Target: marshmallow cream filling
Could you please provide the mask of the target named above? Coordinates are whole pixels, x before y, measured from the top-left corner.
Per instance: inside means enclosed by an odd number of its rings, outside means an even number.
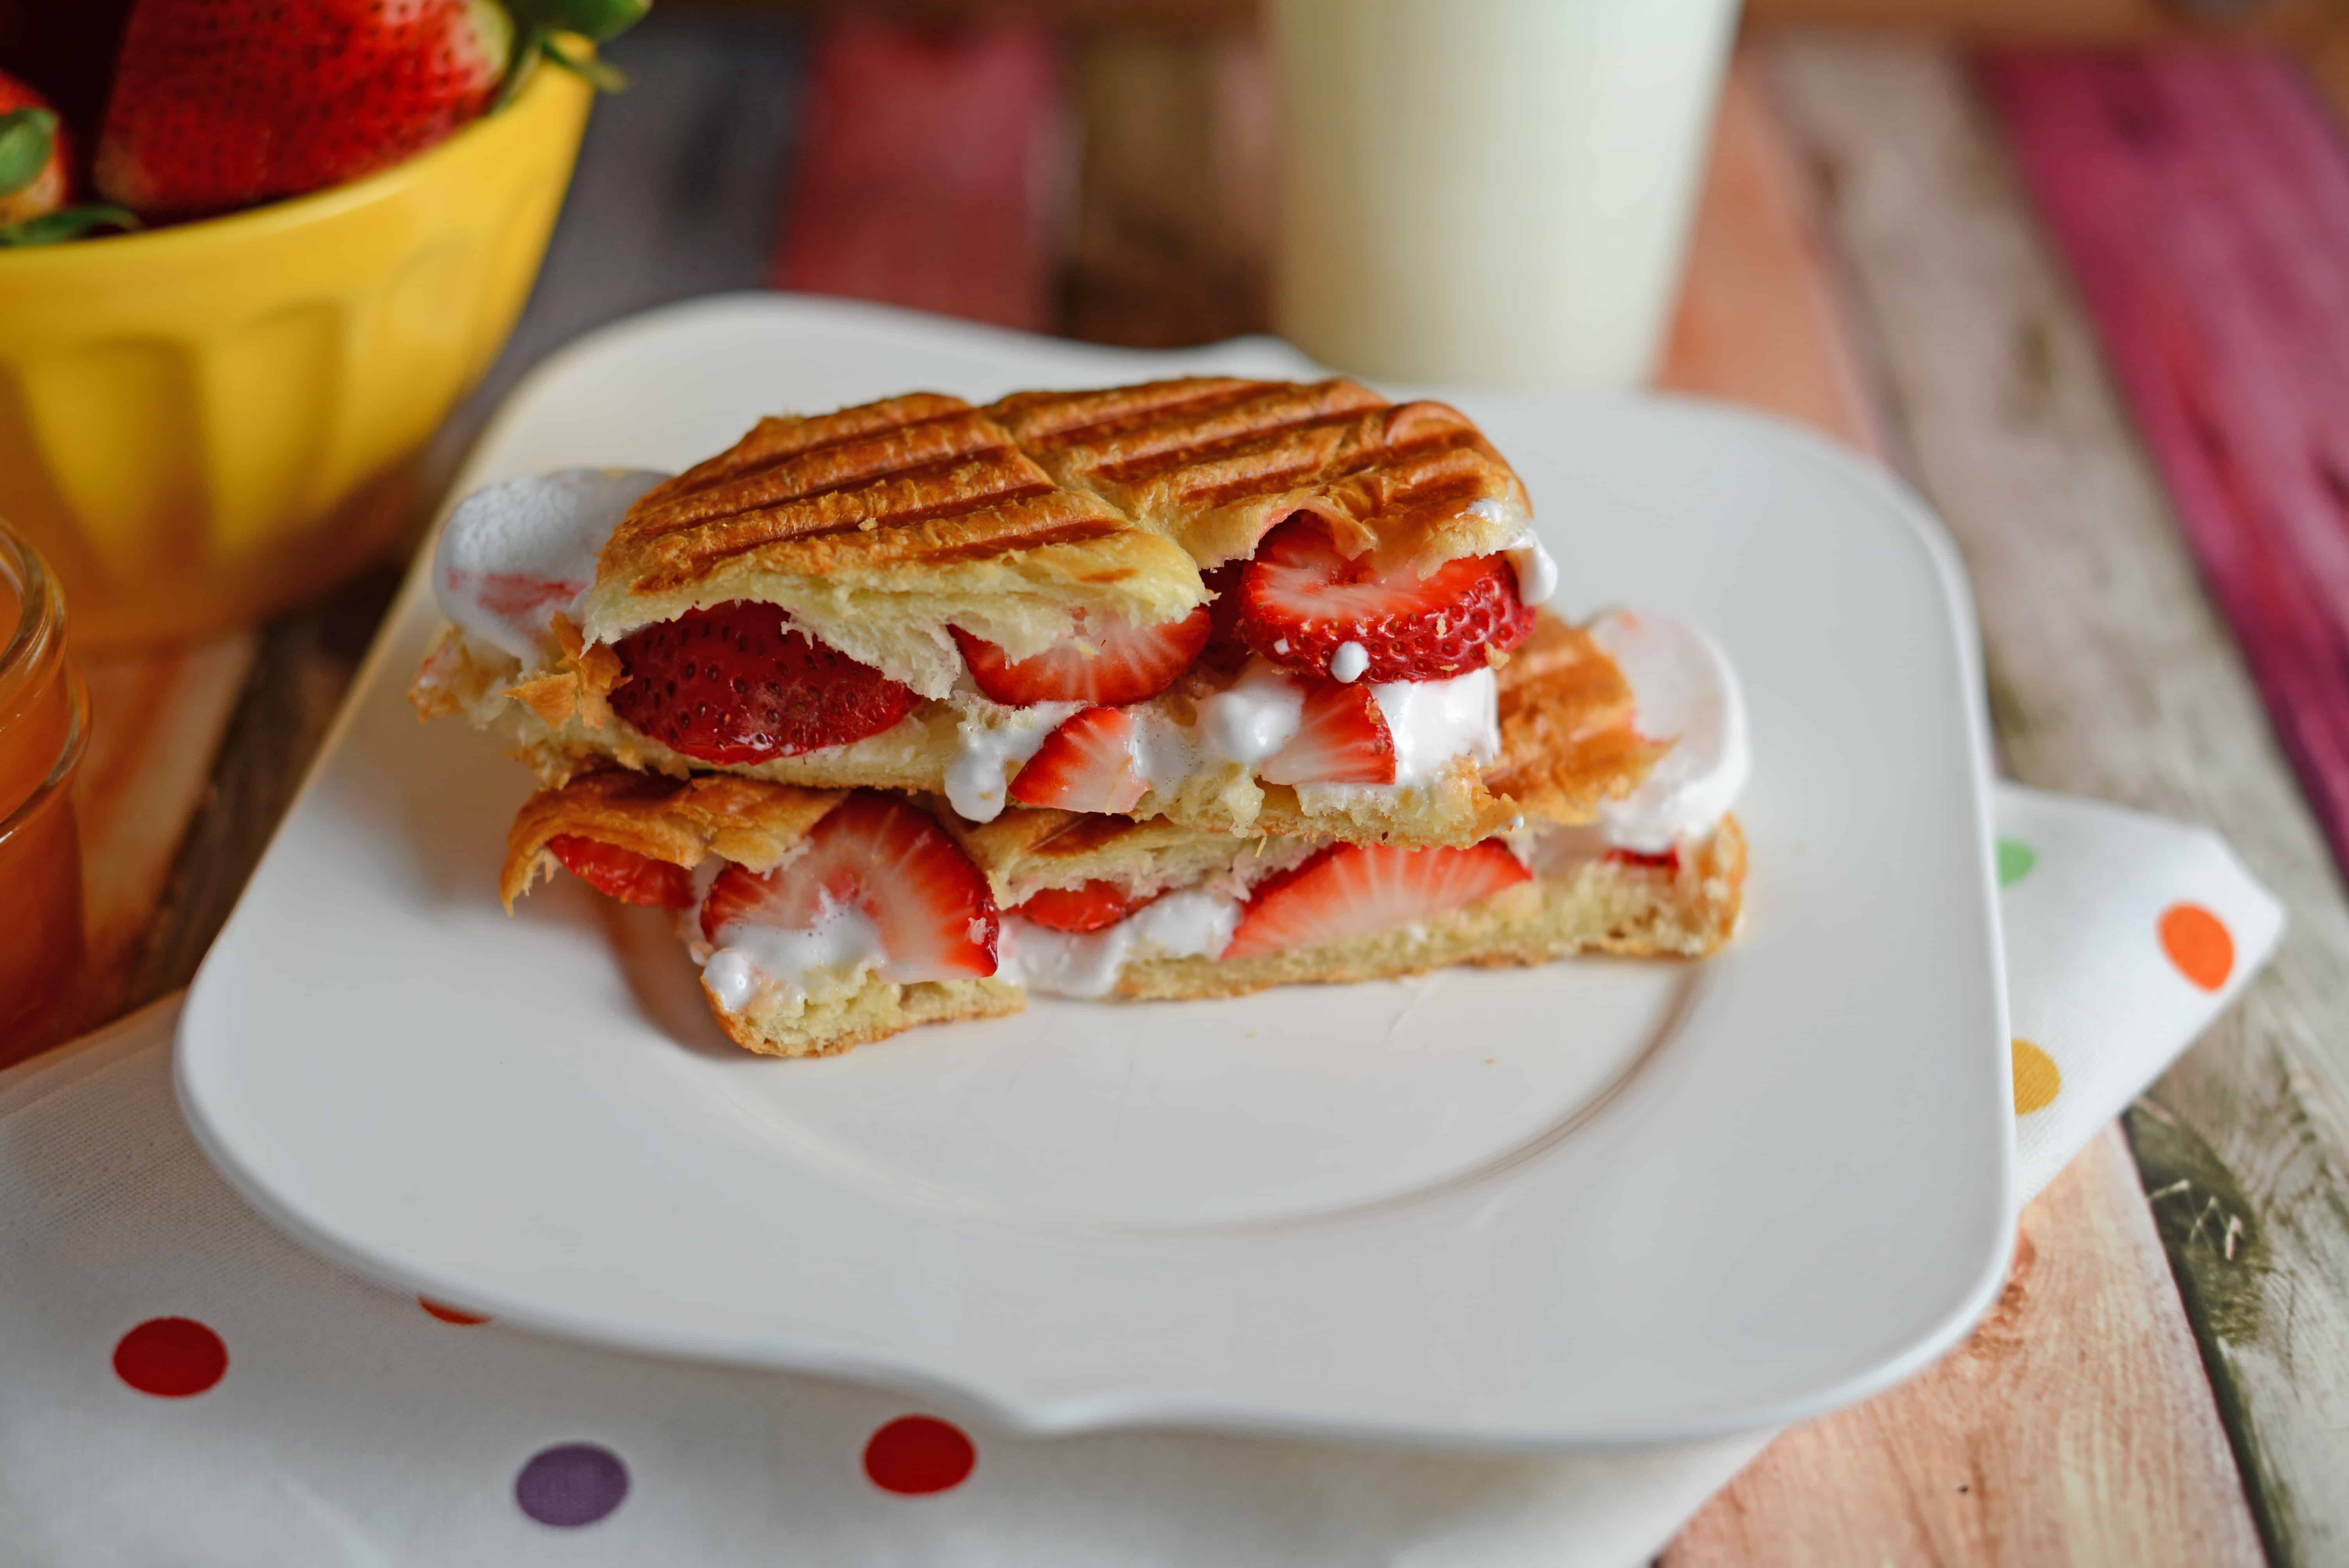
[[[945,790],[955,811],[970,822],[989,823],[1005,809],[1009,780],[1061,724],[1085,706],[1076,702],[1043,702],[1019,708],[988,704],[989,712],[964,717],[957,725],[958,750],[945,773]]]
[[[574,468],[491,484],[466,496],[452,511],[440,533],[433,562],[433,585],[440,608],[468,637],[514,656],[531,670],[551,652],[553,617],[560,612],[577,624],[581,601],[593,584],[601,550],[635,500],[670,475],[642,469]]]
[[[781,990],[790,1003],[804,1002],[807,980],[818,971],[833,971],[853,985],[870,968],[888,974],[888,954],[878,928],[863,911],[825,895],[822,896],[812,928],[791,929],[746,921],[731,922],[718,931],[719,944],[703,963],[703,977],[711,994],[728,1012],[741,1013],[766,989]]]
[[[1238,899],[1222,891],[1195,888],[1165,894],[1125,919],[1094,933],[1064,933],[1011,915],[1004,917],[999,953],[999,975],[1036,993],[1088,998],[1104,997],[1113,992],[1125,964],[1132,958],[1218,956],[1230,943],[1244,907]]]
[[[1529,524],[1499,552],[1510,562],[1522,602],[1530,606],[1542,604],[1555,594],[1558,578],[1556,562],[1542,545]],[[1506,522],[1510,511],[1497,499],[1482,498],[1468,504],[1467,512],[1489,522]]]
[[[1637,852],[1660,854],[1711,832],[1733,804],[1752,771],[1747,717],[1736,676],[1722,649],[1705,633],[1672,615],[1616,609],[1599,616],[1588,627],[1595,642],[1615,662],[1634,692],[1635,726],[1644,738],[1671,744],[1640,786],[1623,799],[1602,803],[1599,825],[1609,845]]]

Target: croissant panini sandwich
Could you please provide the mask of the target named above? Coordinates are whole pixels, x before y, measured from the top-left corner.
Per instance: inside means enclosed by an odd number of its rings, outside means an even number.
[[[1232,836],[1158,820],[1019,806],[974,823],[940,799],[865,789],[833,791],[711,773],[683,780],[617,769],[587,773],[533,796],[515,820],[501,883],[509,905],[541,874],[563,866],[615,899],[673,910],[713,1011],[730,1037],[752,1051],[790,1056],[830,1053],[919,1024],[1017,1011],[1029,992],[1162,999],[1234,995],[1280,984],[1362,980],[1457,964],[1527,965],[1581,952],[1699,956],[1732,935],[1742,906],[1745,843],[1731,806],[1747,769],[1743,712],[1728,666],[1702,635],[1667,618],[1616,613],[1579,630],[1547,618],[1500,678],[1505,750],[1486,777],[1516,810],[1503,830],[1466,846],[1357,842],[1314,833]],[[1588,825],[1546,814],[1545,802],[1586,799],[1592,777],[1633,780]]]
[[[1090,392],[1015,394],[986,407],[919,393],[816,417],[764,418],[733,448],[680,474],[582,469],[492,486],[463,501],[442,530],[433,580],[447,621],[410,692],[421,713],[458,712],[503,737],[551,788],[595,769],[724,774],[817,789],[885,789],[940,796],[962,820],[985,824],[1011,804],[1166,822],[1203,831],[1469,846],[1486,841],[1520,813],[1487,776],[1502,757],[1495,673],[1527,635],[1556,574],[1532,534],[1524,485],[1465,417],[1438,403],[1394,403],[1344,379],[1308,385],[1204,377]],[[1562,822],[1591,822],[1631,777],[1598,769],[1576,787],[1554,780],[1545,808]]]

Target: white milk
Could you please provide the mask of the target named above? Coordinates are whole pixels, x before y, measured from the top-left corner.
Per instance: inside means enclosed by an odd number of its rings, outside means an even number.
[[[1653,366],[1674,294],[1737,0],[1270,0],[1283,89],[1281,208],[1275,284],[1278,329],[1312,356],[1346,371],[1407,380],[1539,387],[1620,388],[1640,385]]]

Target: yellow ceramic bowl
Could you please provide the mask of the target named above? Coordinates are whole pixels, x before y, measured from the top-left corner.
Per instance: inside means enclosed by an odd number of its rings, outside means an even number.
[[[542,67],[515,102],[427,152],[377,175],[322,192],[185,226],[0,253],[0,512],[56,566],[69,600],[78,645],[200,635],[249,622],[324,588],[386,547],[413,515],[413,460],[446,414],[495,357],[527,296],[567,183],[593,94],[574,73]]]

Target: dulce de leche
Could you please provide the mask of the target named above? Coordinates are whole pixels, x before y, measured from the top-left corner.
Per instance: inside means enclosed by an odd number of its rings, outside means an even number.
[[[17,538],[0,529],[0,1066],[44,1044],[65,990],[80,965],[84,940],[81,866],[70,787],[88,731],[88,699],[81,677],[67,655],[63,597],[41,559]]]

